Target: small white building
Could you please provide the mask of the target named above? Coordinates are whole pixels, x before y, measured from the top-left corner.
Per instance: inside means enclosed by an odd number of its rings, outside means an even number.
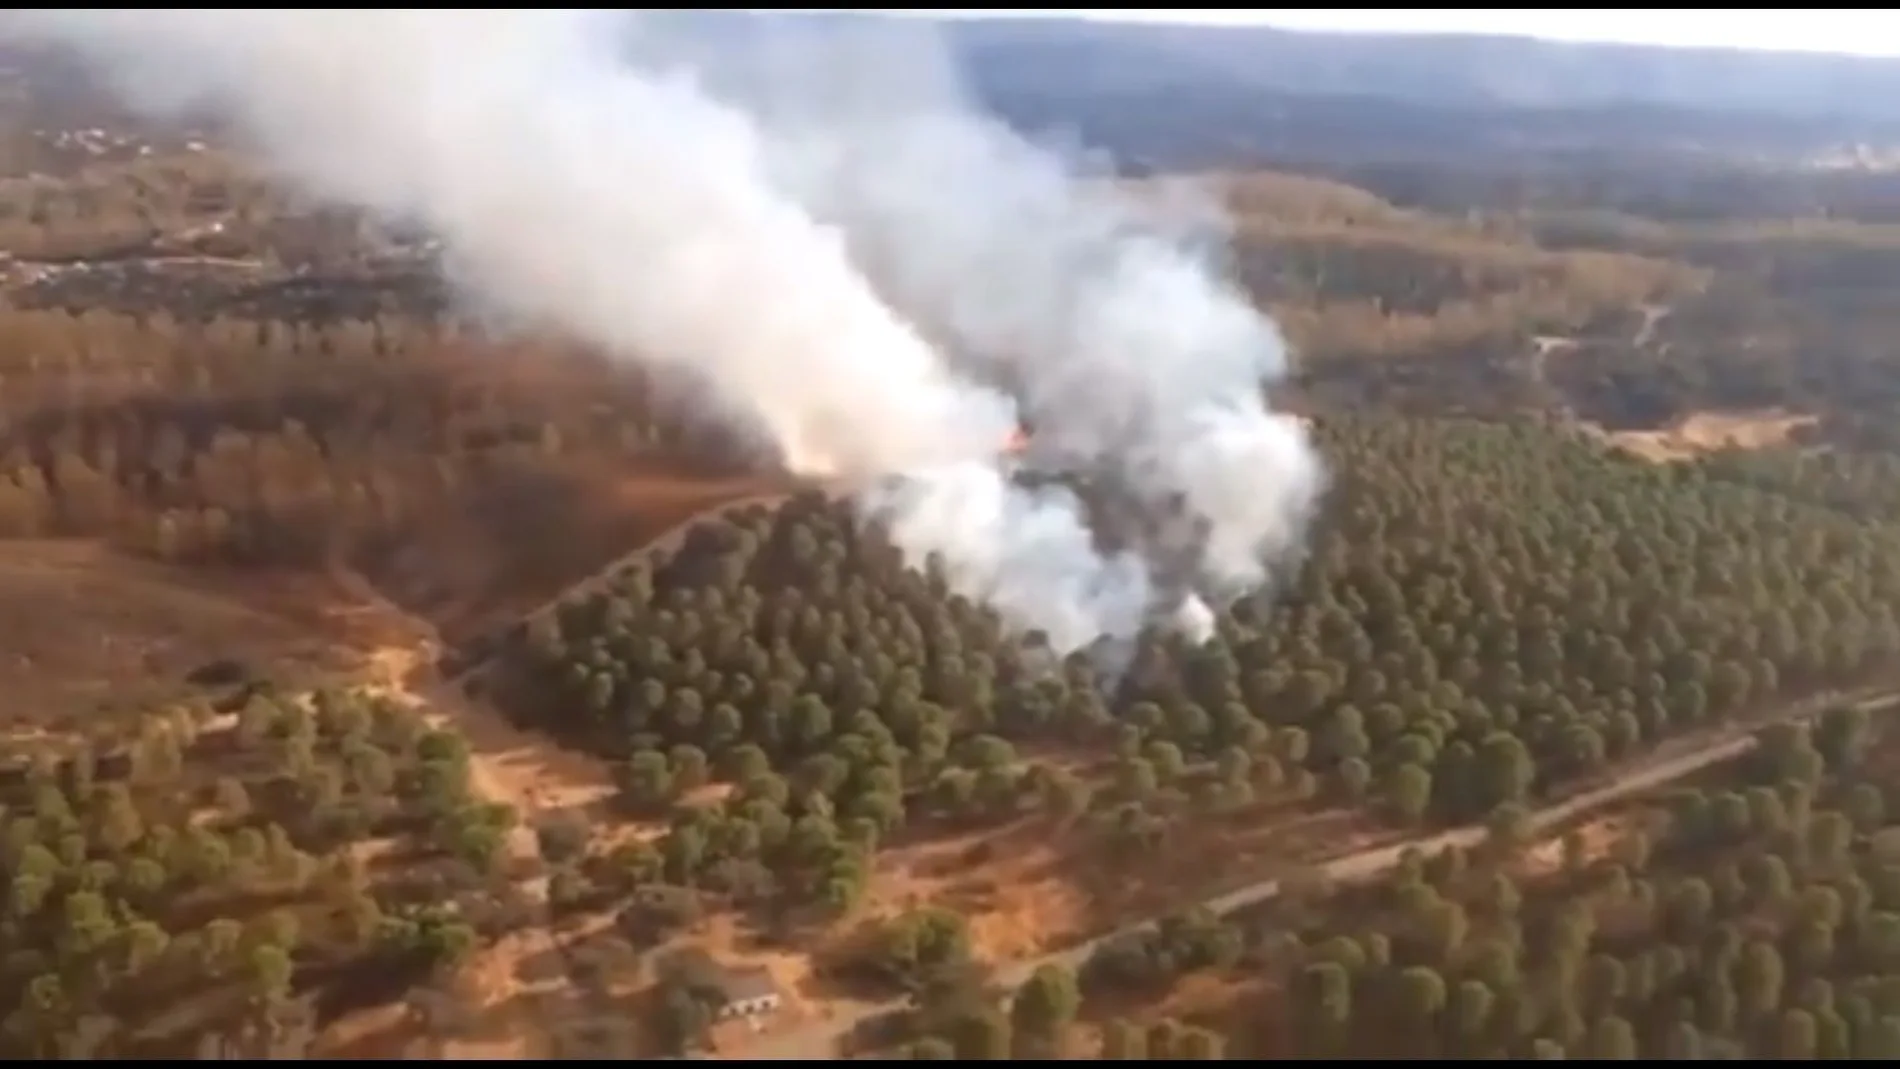
[[[660,973],[695,989],[708,1005],[716,1007],[716,1015],[720,1021],[745,1020],[758,1027],[760,1020],[777,1012],[783,1005],[784,995],[775,978],[764,967],[734,968],[721,963],[699,948],[688,948],[667,956],[660,967]]]
[[[742,972],[727,971],[719,986],[726,999],[719,1011],[720,1019],[755,1018],[767,1016],[776,1012],[781,1008],[783,1000],[782,993],[769,971],[761,968]]]

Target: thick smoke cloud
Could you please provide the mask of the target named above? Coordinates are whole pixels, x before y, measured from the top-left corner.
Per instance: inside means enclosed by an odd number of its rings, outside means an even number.
[[[204,100],[233,113],[275,167],[319,195],[421,221],[440,232],[456,278],[482,301],[574,331],[614,352],[662,363],[685,363],[765,422],[776,439],[816,467],[866,474],[983,455],[1015,418],[1006,398],[953,381],[928,345],[871,294],[836,236],[770,190],[760,176],[756,134],[745,117],[706,98],[682,78],[643,77],[617,64],[594,16],[583,12],[394,10],[353,12],[174,9],[15,12],[6,23],[54,32],[100,58],[140,102],[168,105]]]
[[[1192,550],[1196,588],[1223,598],[1259,581],[1262,557],[1293,547],[1319,479],[1298,430],[1264,412],[1256,385],[1279,358],[1273,331],[1165,235],[1135,227],[1133,214],[1088,204],[1053,161],[965,113],[948,94],[907,109],[852,114],[822,93],[795,93],[796,114],[767,115],[740,94],[721,104],[654,37],[630,64],[602,14],[572,10],[56,10],[0,12],[0,32],[76,46],[139,103],[157,110],[206,103],[233,119],[275,169],[313,194],[427,225],[441,238],[453,277],[483,306],[565,330],[625,358],[689,373],[716,397],[725,416],[762,426],[793,469],[875,487],[862,500],[917,560],[936,555],[953,583],[1066,652],[1103,635],[1128,636],[1156,608],[1152,568],[1131,555],[1100,555],[1066,491],[1026,492],[1003,478],[995,454],[1016,423],[1019,396],[1045,448],[1121,479],[1141,510],[1178,512],[1159,541]],[[856,264],[872,266],[897,306],[960,341],[959,361],[945,361],[867,280]],[[1175,606],[1205,627],[1205,604]],[[788,69],[794,86],[815,72]]]
[[[1297,551],[1324,476],[1299,422],[1269,411],[1261,388],[1285,373],[1285,348],[1275,328],[1208,264],[1208,211],[1140,212],[1102,182],[1085,187],[1062,161],[969,106],[930,26],[891,21],[857,30],[802,32],[785,23],[752,38],[691,23],[648,32],[636,45],[691,56],[725,95],[761,117],[765,154],[776,179],[819,217],[842,226],[886,293],[903,312],[953,341],[962,361],[1021,398],[1043,457],[1063,467],[1111,477],[1156,523],[1150,546],[1167,558],[1191,558],[1192,588],[1219,602],[1262,585],[1267,564]],[[1185,605],[1187,615],[1206,620],[1204,606]]]

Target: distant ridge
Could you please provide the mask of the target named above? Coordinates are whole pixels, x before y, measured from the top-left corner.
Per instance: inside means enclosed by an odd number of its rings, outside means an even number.
[[[1067,97],[1163,92],[1193,86],[1237,92],[1382,98],[1435,107],[1597,108],[1632,105],[1700,110],[1730,110],[1842,119],[1900,121],[1900,59],[1800,53],[1560,42],[1502,36],[1345,33],[1040,18],[938,20],[933,23],[974,85],[985,95]],[[751,14],[739,12],[696,12],[677,16],[701,29],[743,34],[763,29],[829,32],[919,21],[864,14]]]
[[[1853,145],[1900,145],[1900,59],[1556,42],[1514,37],[1299,32],[1262,27],[1216,27],[1030,18],[926,20],[864,15],[724,12],[657,12],[643,16],[630,48],[673,59],[685,53],[711,72],[715,86],[769,106],[801,81],[812,49],[847,46],[874,57],[889,56],[899,78],[935,54],[946,58],[973,96],[1004,119],[1033,134],[1055,133],[1110,152],[1124,171],[1258,165],[1355,169],[1421,163],[1460,169],[1477,160],[1513,159],[1544,174],[1595,169],[1610,146],[1620,160],[1748,169],[1853,155]]]

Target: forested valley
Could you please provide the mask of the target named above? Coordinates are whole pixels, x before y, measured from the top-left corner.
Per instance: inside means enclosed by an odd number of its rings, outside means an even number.
[[[428,236],[301,202],[206,132],[166,133],[29,96],[0,147],[0,693],[0,1056],[12,1058],[299,1057],[1524,1058],[1900,1058],[1900,870],[1886,713],[1900,698],[1900,360],[1887,285],[1900,274],[1899,185],[1884,172],[1662,160],[1651,146],[1606,153],[1593,180],[1487,149],[1452,161],[1420,141],[1382,162],[1317,146],[1309,159],[1204,161],[1136,128],[1154,172],[1188,167],[1232,218],[1234,276],[1287,333],[1294,367],[1272,396],[1308,421],[1333,479],[1305,556],[1221,614],[1211,642],[1147,632],[1124,661],[1055,656],[902,555],[829,487],[797,482],[671,384],[559,336],[493,332],[446,300]],[[1215,106],[1169,113],[1170,137],[1205,146],[1234,119]],[[1139,198],[1173,189],[1128,175],[1114,180]],[[1159,116],[1128,108],[1108,136]]]

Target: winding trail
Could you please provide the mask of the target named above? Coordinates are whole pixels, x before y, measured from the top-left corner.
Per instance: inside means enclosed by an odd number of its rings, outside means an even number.
[[[1625,766],[1610,783],[1574,795],[1538,810],[1530,819],[1533,832],[1545,832],[1588,813],[1696,773],[1748,751],[1755,745],[1754,733],[1771,724],[1809,720],[1830,707],[1847,701],[1872,712],[1900,705],[1900,691],[1882,690],[1848,694],[1829,692],[1795,703],[1769,715],[1667,741],[1650,753]],[[840,1040],[867,1019],[905,1007],[907,1001],[901,998],[857,1007],[822,1022],[730,1054],[728,1060],[839,1060]],[[1440,832],[1419,835],[1327,860],[1314,868],[1323,880],[1334,883],[1370,880],[1394,868],[1408,851],[1431,853],[1454,846],[1469,848],[1483,841],[1488,831],[1481,825],[1469,825]],[[1007,988],[1019,987],[1038,968],[1048,964],[1078,969],[1103,943],[1152,928],[1159,918],[1148,918],[1048,955],[1004,966],[997,974],[997,982]],[[1267,901],[1280,894],[1281,880],[1275,876],[1203,899],[1197,905],[1216,914],[1228,914]]]
[[[431,726],[456,729],[470,744],[470,790],[478,799],[510,806],[518,817],[504,844],[507,865],[515,874],[532,915],[527,922],[482,951],[486,973],[499,974],[508,994],[493,1010],[506,1016],[508,1041],[450,1041],[443,1056],[459,1060],[543,1060],[554,1056],[558,1046],[550,1026],[561,995],[565,977],[524,979],[523,966],[532,961],[563,961],[567,958],[549,911],[548,884],[536,830],[546,812],[563,806],[549,803],[547,782],[555,779],[570,787],[600,786],[607,778],[597,762],[586,761],[591,775],[552,773],[552,767],[577,761],[550,740],[512,725],[498,710],[469,696],[467,684],[492,665],[492,658],[467,666],[450,678],[438,671],[437,640],[430,638],[419,647],[386,649],[372,661],[378,688],[414,706]],[[676,551],[694,529],[755,505],[774,506],[792,496],[788,492],[736,497],[699,510],[518,618],[523,624],[546,617],[568,603],[601,591],[629,566]],[[404,619],[414,619],[363,582],[357,592]]]

